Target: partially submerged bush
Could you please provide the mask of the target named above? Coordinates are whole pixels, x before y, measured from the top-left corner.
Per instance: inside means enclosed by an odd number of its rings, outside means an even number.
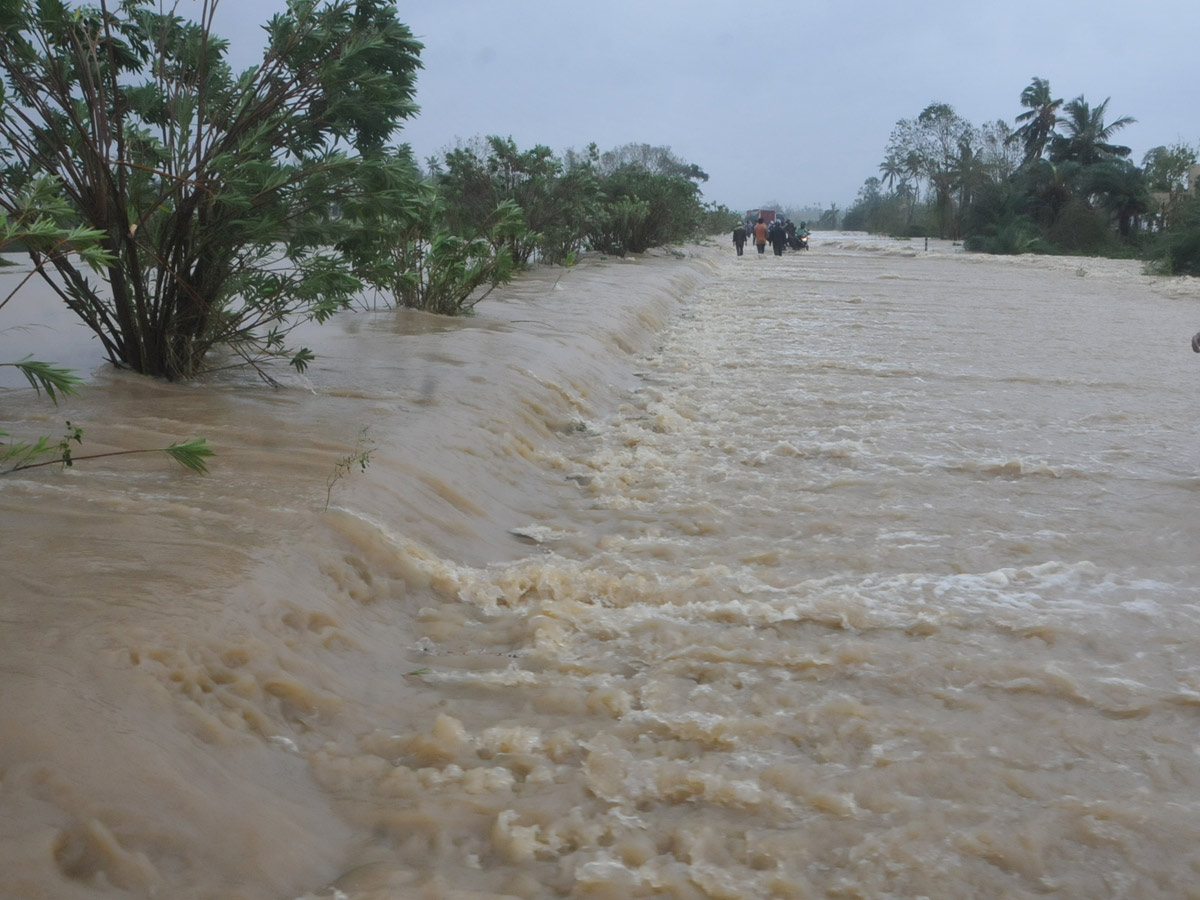
[[[7,94],[0,101],[0,142],[5,147],[6,177],[0,181],[0,210],[14,211],[18,193],[37,175],[55,174],[78,221],[103,235],[99,245],[113,257],[96,285],[76,258],[28,249],[49,285],[98,337],[113,364],[173,380],[203,372],[206,355],[218,345],[228,345],[250,365],[281,355],[301,368],[312,354],[286,349],[283,335],[306,318],[323,319],[344,306],[358,287],[346,261],[328,250],[340,233],[354,224],[335,214],[342,197],[359,193],[369,180],[373,202],[387,206],[410,186],[403,181],[384,183],[375,172],[384,141],[415,108],[413,99],[420,46],[384,0],[290,0],[287,13],[270,19],[262,64],[236,75],[224,59],[229,44],[207,30],[215,0],[202,0],[198,25],[151,0],[127,0],[98,7],[68,5],[60,0],[0,4],[0,66]]]
[[[495,208],[482,234],[468,235],[453,234],[447,226],[444,204],[427,184],[387,214],[375,217],[371,227],[359,230],[341,246],[356,263],[356,271],[363,281],[391,297],[395,305],[447,315],[467,313],[496,287],[510,281],[516,267],[507,246],[509,238],[516,238],[524,229],[521,212],[513,203],[505,202]]]

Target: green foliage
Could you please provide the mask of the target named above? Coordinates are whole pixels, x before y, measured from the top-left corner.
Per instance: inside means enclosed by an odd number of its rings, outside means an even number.
[[[204,371],[209,353],[222,344],[252,367],[280,357],[302,368],[312,354],[286,346],[286,334],[304,320],[328,318],[360,288],[347,258],[330,249],[361,223],[336,213],[349,198],[386,207],[401,201],[411,182],[382,160],[384,140],[416,109],[413,101],[420,46],[384,0],[290,0],[287,11],[267,24],[268,43],[261,64],[238,75],[224,61],[228,43],[207,31],[215,0],[201,0],[200,23],[185,20],[151,0],[123,0],[117,5],[71,7],[58,0],[12,0],[0,5],[0,65],[6,94],[0,106],[0,139],[8,150],[0,186],[0,208],[13,217],[22,206],[22,193],[41,176],[57,176],[73,219],[98,235],[105,259],[56,253],[37,240],[26,247],[36,267],[56,293],[98,337],[112,363],[170,379],[187,378]],[[99,261],[100,285],[85,276]]]
[[[61,185],[56,176],[38,175],[11,191],[7,208],[0,210],[0,247],[25,250],[34,256],[35,267],[0,301],[0,310],[36,274],[45,275],[45,267],[50,261],[72,255],[95,272],[100,272],[113,262],[113,256],[100,245],[105,233],[79,225],[73,210],[62,194]],[[0,265],[11,265],[9,260],[0,260]]]
[[[207,474],[206,459],[216,454],[209,448],[204,438],[197,438],[188,441],[172,444],[161,450],[168,456],[190,470],[199,474]]]
[[[699,218],[698,233],[704,235],[724,234],[731,231],[742,221],[742,215],[721,204],[705,204],[701,210]]]
[[[589,228],[588,236],[591,247],[601,252],[622,257],[634,249],[634,235],[644,233],[645,225],[650,213],[650,202],[631,197],[618,196],[607,199]]]
[[[82,428],[67,421],[65,435],[56,441],[44,436],[32,441],[5,441],[9,434],[0,430],[0,474],[55,464],[71,467],[76,460],[150,452],[163,452],[187,468],[200,474],[207,473],[206,458],[214,455],[203,437],[153,450],[120,451],[79,457],[73,455],[72,444],[82,444]],[[81,381],[72,371],[52,364],[26,358],[20,361],[0,364],[18,368],[40,394],[43,389],[56,406],[60,395],[73,395]]]
[[[368,428],[363,428],[359,434],[355,450],[351,453],[337,461],[327,483],[327,493],[325,507],[327,511],[330,504],[334,485],[357,467],[364,474],[370,463],[375,446],[374,441],[368,437]]]
[[[634,164],[625,164],[605,176],[601,183],[603,201],[601,209],[588,234],[591,245],[598,250],[620,256],[630,253],[642,253],[652,247],[683,241],[695,237],[703,221],[699,190],[695,183],[677,174],[659,174]]]
[[[1057,252],[1084,255],[1101,255],[1115,244],[1115,238],[1109,226],[1107,215],[1096,210],[1081,198],[1073,198],[1063,207],[1045,232],[1047,239]]]
[[[6,242],[15,242],[41,253],[43,259],[53,259],[61,255],[74,254],[86,264],[99,269],[110,262],[110,256],[97,246],[103,235],[94,230],[63,224],[62,220],[69,217],[69,210],[54,189],[54,179],[42,177],[30,182],[26,190],[16,195],[19,202],[12,219],[0,212],[0,230]],[[82,429],[68,421],[66,434],[55,443],[43,435],[34,441],[3,441],[9,434],[0,430],[0,474],[57,463],[70,467],[76,459],[72,454],[72,443],[82,444]],[[0,366],[16,367],[39,394],[44,390],[56,406],[60,396],[74,395],[82,381],[72,370],[27,357],[14,362],[0,362]],[[175,444],[161,450],[186,467],[203,475],[207,470],[205,459],[213,454],[202,438]],[[1,309],[27,279],[0,301]],[[87,459],[119,454],[110,453],[83,457]],[[151,452],[147,451],[123,451],[122,453]]]
[[[387,213],[374,216],[372,227],[359,230],[340,246],[356,264],[356,271],[363,281],[392,297],[396,305],[447,315],[465,314],[499,285],[509,282],[514,275],[514,263],[508,249],[508,241],[525,231],[521,210],[508,200],[495,207],[481,234],[465,236],[453,233],[447,225],[446,207],[431,185],[424,185]]]
[[[203,437],[180,443],[175,443],[163,448],[116,451],[79,456],[74,455],[72,444],[82,445],[83,429],[67,421],[65,434],[55,442],[43,436],[33,443],[25,442],[0,443],[0,475],[30,469],[53,465],[71,467],[78,461],[139,454],[161,452],[190,470],[199,474],[206,474],[208,470],[206,459],[215,455]],[[0,432],[0,437],[7,437],[6,432]]]
[[[1158,194],[1161,199],[1155,207],[1156,223],[1161,230],[1170,229],[1175,223],[1177,215],[1188,193],[1189,183],[1188,174],[1196,164],[1198,158],[1196,149],[1181,143],[1173,145],[1156,147],[1147,152],[1143,159],[1143,168],[1149,190]]]
[[[76,387],[82,383],[81,379],[72,371],[47,362],[34,360],[28,356],[15,362],[0,362],[0,366],[16,367],[24,375],[31,385],[40,394],[43,389],[57,406],[59,395],[70,395],[76,393]]]
[[[822,211],[815,224],[815,227],[822,230],[835,230],[840,227],[840,217],[844,215],[838,208],[836,204],[831,204],[830,209]]]
[[[1055,121],[1064,130],[1052,136],[1049,143],[1049,156],[1053,162],[1072,161],[1087,166],[1111,159],[1128,157],[1131,152],[1130,148],[1109,142],[1113,135],[1122,128],[1137,121],[1126,115],[1110,123],[1104,121],[1110,97],[1094,108],[1081,95],[1063,106],[1064,114]]]
[[[570,264],[585,249],[590,225],[600,215],[603,199],[599,175],[596,168],[596,152],[593,144],[585,158],[566,158],[562,174],[555,180],[552,190],[551,215],[537,226],[542,237],[538,247],[541,261],[552,264]]]
[[[1011,136],[1010,141],[1021,143],[1024,153],[1023,162],[1027,165],[1042,158],[1046,146],[1053,135],[1063,101],[1052,97],[1049,81],[1035,76],[1030,85],[1024,89],[1020,97],[1020,103],[1027,111],[1018,115],[1015,121],[1021,125]]]
[[[968,250],[1005,255],[1014,255],[1032,251],[1044,247],[1037,227],[1018,207],[1018,196],[1010,183],[1000,183],[987,186],[966,214],[964,248]]]
[[[1162,235],[1150,254],[1154,270],[1162,274],[1200,276],[1200,199],[1192,197],[1181,202],[1173,228]]]
[[[602,154],[593,143],[583,154],[568,152],[563,159],[554,158],[545,146],[521,152],[511,139],[493,136],[456,147],[429,163],[443,208],[442,219],[449,234],[465,241],[484,235],[498,252],[503,248],[516,266],[524,265],[536,253],[543,263],[563,263],[587,247],[618,256],[725,230],[735,216],[724,208],[709,210],[700,201],[699,183],[708,177],[698,166],[681,161],[667,148],[633,143]],[[517,216],[510,222],[498,214],[507,205]],[[495,230],[498,220],[505,223],[499,234]]]
[[[1029,252],[1035,252],[1045,246],[1036,229],[1029,220],[1018,217],[998,223],[988,232],[975,234],[965,245],[966,249],[1001,255],[1017,255]]]
[[[1084,193],[1094,199],[1093,206],[1107,210],[1117,223],[1118,234],[1125,240],[1131,239],[1134,229],[1134,223],[1151,208],[1151,200],[1143,172],[1125,159],[1106,159],[1085,168],[1081,182]]]
[[[68,467],[73,465],[71,442],[82,443],[82,429],[67,421],[66,426],[67,430],[63,437],[52,443],[50,438],[43,436],[32,442],[14,441],[0,444],[0,468],[0,474],[51,464],[58,462]],[[0,431],[0,438],[8,437],[7,432]],[[50,460],[46,461],[46,456],[53,456]]]
[[[887,150],[888,157],[903,160],[908,171],[928,184],[940,236],[948,238],[960,237],[962,200],[959,189],[965,184],[964,177],[970,172],[978,137],[976,129],[947,104],[935,103],[926,107],[915,119],[898,122],[890,138]]]
[[[1114,133],[1136,120],[1126,116],[1106,123],[1108,100],[1093,108],[1082,95],[1067,103],[1052,97],[1048,81],[1035,77],[1019,98],[1026,111],[1017,115],[1015,131],[1001,120],[976,129],[943,104],[930,104],[916,119],[899,121],[891,136],[879,178],[869,178],[843,221],[843,227],[895,234],[935,233],[947,238],[961,236],[967,249],[996,253],[1051,252],[1128,256],[1153,245],[1164,267],[1173,268],[1174,253],[1189,257],[1187,236],[1174,240],[1167,233],[1146,237],[1145,228],[1174,231],[1185,198],[1188,172],[1197,157],[1187,146],[1154,148],[1139,169],[1128,161],[1129,148],[1112,143]]]
[[[629,143],[599,155],[597,162],[601,172],[606,175],[627,169],[633,169],[694,183],[707,182],[708,176],[699,166],[687,162],[676,156],[670,148],[665,146],[654,146],[643,143]]]
[[[1042,159],[1023,167],[1012,180],[1012,187],[1016,197],[1015,202],[1024,214],[1036,223],[1043,233],[1051,226],[1066,206],[1077,193],[1076,186],[1079,180],[1080,168],[1079,164],[1066,162],[1055,164]]]
[[[485,141],[459,147],[446,153],[443,167],[439,165],[437,175],[438,192],[445,204],[447,225],[454,234],[491,234],[496,209],[505,203],[519,211],[522,228],[510,228],[497,235],[501,246],[517,266],[524,266],[542,242],[545,231],[563,218],[556,190],[562,176],[562,164],[547,147],[539,145],[528,151],[519,151],[512,139],[490,136]]]
[[[909,236],[933,227],[926,222],[927,212],[925,207],[916,205],[913,186],[905,179],[892,190],[886,193],[881,189],[882,183],[879,178],[872,176],[865,181],[854,204],[843,216],[841,225],[844,229],[903,236]]]
[[[936,102],[926,107],[916,118],[898,122],[889,139],[884,160],[879,167],[882,178],[868,179],[844,226],[907,236],[933,234],[947,238],[962,237],[965,217],[978,196],[985,189],[1008,178],[1018,167],[1018,152],[1011,147],[1016,139],[1010,126],[999,120],[977,128],[957,114],[951,105]]]

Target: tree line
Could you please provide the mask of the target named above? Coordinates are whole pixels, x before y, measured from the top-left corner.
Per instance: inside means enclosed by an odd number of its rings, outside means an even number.
[[[1132,149],[1115,142],[1118,132],[1136,120],[1129,116],[1109,117],[1109,98],[1094,106],[1082,94],[1068,101],[1055,97],[1047,80],[1036,76],[1020,95],[1021,111],[1010,126],[1003,118],[976,128],[946,103],[931,103],[916,118],[900,120],[889,137],[879,175],[868,178],[841,223],[842,228],[908,236],[935,236],[961,241],[967,249],[1000,254],[1031,252],[1140,257],[1151,261],[1160,272],[1200,274],[1200,200],[1195,189],[1197,149],[1184,143],[1154,147],[1137,166],[1131,159]]]
[[[664,148],[632,144],[603,153],[595,146],[557,156],[543,145],[521,150],[511,139],[492,135],[454,148],[420,166],[406,145],[390,143],[405,121],[417,114],[416,83],[422,46],[385,0],[289,0],[286,12],[269,20],[261,63],[237,73],[226,60],[229,43],[211,30],[215,0],[202,0],[195,21],[153,0],[109,0],[82,7],[57,0],[0,3],[0,210],[9,240],[29,254],[34,270],[99,339],[110,362],[120,367],[173,380],[193,378],[220,367],[249,365],[270,381],[268,363],[283,359],[302,372],[314,356],[308,348],[289,345],[288,332],[307,320],[324,321],[372,292],[385,303],[447,314],[464,313],[530,261],[569,265],[584,248],[619,256],[725,229],[730,211],[703,203],[700,187],[708,175]]]

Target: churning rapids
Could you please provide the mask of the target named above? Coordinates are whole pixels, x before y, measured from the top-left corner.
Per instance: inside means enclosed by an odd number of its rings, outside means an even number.
[[[1200,896],[1200,364],[1187,342],[1200,325],[1200,283],[1149,277],[1133,262],[1038,257],[994,258],[865,237],[815,234],[811,252],[737,258],[724,243],[630,261],[591,259],[571,270],[535,270],[461,322],[394,310],[350,313],[308,336],[319,361],[275,390],[242,374],[199,385],[173,385],[112,371],[73,324],[18,331],[42,302],[29,286],[6,307],[1,359],[43,357],[82,367],[90,383],[56,409],[27,388],[0,392],[0,427],[18,438],[59,433],[64,418],[84,427],[83,452],[146,448],[203,435],[218,453],[206,478],[150,455],[14,473],[0,479],[0,898],[231,900],[467,898],[1172,898]],[[368,452],[365,473],[346,461]]]

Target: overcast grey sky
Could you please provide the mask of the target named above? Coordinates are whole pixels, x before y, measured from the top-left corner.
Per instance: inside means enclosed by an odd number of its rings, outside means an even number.
[[[397,3],[399,16],[425,45],[417,96],[422,112],[398,134],[423,159],[463,139],[492,134],[512,136],[522,150],[543,143],[557,153],[596,142],[602,151],[630,142],[668,146],[709,173],[703,197],[739,210],[776,200],[788,205],[850,205],[866,178],[876,175],[890,132],[898,119],[914,117],[931,102],[946,102],[974,125],[1002,118],[1011,125],[1021,110],[1018,97],[1035,75],[1049,80],[1053,95],[1068,100],[1083,94],[1093,108],[1109,96],[1108,121],[1127,114],[1139,120],[1116,136],[1132,149],[1135,163],[1153,146],[1181,142],[1200,145],[1200,0],[1142,0],[1133,4],[1051,0],[884,2],[857,0],[726,2],[710,0],[426,0]],[[220,33],[238,41],[238,63],[262,48],[261,24],[286,5],[280,0],[222,0]],[[199,7],[198,0],[181,0],[180,12]]]

